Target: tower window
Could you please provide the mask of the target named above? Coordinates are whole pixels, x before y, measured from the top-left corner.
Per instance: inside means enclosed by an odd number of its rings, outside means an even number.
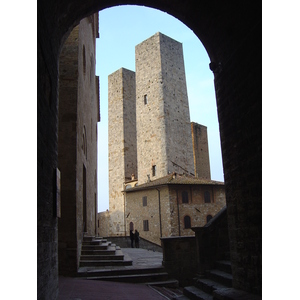
[[[189,216],[185,216],[184,219],[184,228],[187,229],[191,228],[191,218]]]
[[[156,176],[156,165],[153,165],[152,168],[152,176]]]
[[[142,200],[143,198],[143,206],[147,206],[147,196],[143,196]]]
[[[144,103],[145,105],[149,103],[148,102],[147,94],[145,94],[144,97]]]

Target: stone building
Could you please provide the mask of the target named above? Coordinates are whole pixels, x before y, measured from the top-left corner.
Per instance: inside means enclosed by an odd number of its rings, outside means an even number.
[[[216,96],[224,172],[229,237],[230,241],[230,258],[232,269],[232,288],[261,295],[262,291],[262,106],[262,73],[261,44],[262,10],[261,3],[253,1],[242,2],[235,0],[229,2],[221,1],[206,1],[190,0],[187,5],[186,1],[149,0],[141,1],[137,4],[159,9],[175,17],[189,27],[203,44],[211,61],[208,67],[213,71]],[[60,255],[58,251],[58,218],[55,212],[56,200],[54,186],[56,179],[53,175],[58,165],[58,114],[59,92],[58,79],[61,74],[59,63],[61,50],[71,31],[79,24],[82,19],[99,11],[113,6],[134,3],[126,0],[110,1],[54,0],[50,1],[40,0],[37,4],[37,126],[37,299],[53,300],[58,298],[58,263]],[[166,247],[163,253],[167,253],[173,249]],[[76,226],[74,221],[69,227]],[[196,59],[201,56],[196,52]],[[195,257],[194,264],[198,263]]]
[[[128,195],[123,191],[124,185],[128,187],[128,182],[135,182],[145,190],[150,180],[155,182],[173,173],[194,175],[194,170],[198,170],[196,177],[204,178],[210,180],[210,168],[208,148],[207,130],[205,126],[195,123],[190,123],[189,108],[185,75],[182,44],[158,32],[138,45],[135,50],[136,62],[136,72],[122,68],[109,75],[108,81],[109,167],[109,211],[99,213],[99,236],[128,236],[128,212],[133,216],[139,212],[138,206],[130,206],[128,202],[132,194]],[[166,210],[164,214],[166,223],[163,236],[181,235],[181,231],[173,229],[183,221],[177,218],[170,221],[170,202],[173,190],[166,189],[165,196],[162,201]],[[160,235],[156,230],[150,231],[153,236],[146,232],[144,237],[158,244]],[[211,215],[215,215],[225,204],[225,194],[223,189],[222,199],[214,210]],[[200,189],[203,182],[195,180],[191,177],[188,185],[192,183],[194,187],[198,184]],[[197,216],[194,226],[202,225],[206,223]],[[192,230],[185,230],[182,235],[193,234]],[[195,206],[197,202],[190,202],[189,206]],[[171,226],[172,230],[166,230]]]
[[[199,178],[189,175],[182,175],[173,173],[152,181],[136,186],[134,180],[125,184],[125,199],[126,233],[128,234],[130,229],[139,231],[141,237],[161,246],[161,238],[176,236],[195,236],[190,227],[203,226],[226,205],[225,190],[224,183],[206,179]]]
[[[96,39],[98,35],[98,14],[94,14],[84,19],[73,29],[64,45],[60,56],[59,65],[60,69],[59,88],[58,143],[58,167],[61,179],[61,196],[60,213],[58,217],[58,238],[59,274],[75,274],[78,267],[83,231],[91,235],[96,235],[97,209],[97,123],[100,119],[99,102],[99,78],[95,76],[95,55]]]

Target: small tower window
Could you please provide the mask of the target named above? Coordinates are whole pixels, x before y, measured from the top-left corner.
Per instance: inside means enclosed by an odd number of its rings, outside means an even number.
[[[144,103],[145,105],[149,103],[148,102],[147,94],[145,94],[144,97]]]
[[[152,168],[152,176],[156,176],[156,165],[153,165]]]

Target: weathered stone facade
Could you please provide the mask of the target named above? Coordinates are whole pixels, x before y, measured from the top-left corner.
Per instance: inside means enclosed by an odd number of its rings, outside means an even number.
[[[211,180],[201,179],[195,177],[173,173],[169,175],[153,181],[130,188],[125,188],[126,206],[126,232],[129,233],[130,223],[139,231],[141,237],[161,246],[161,238],[175,236],[195,236],[190,227],[203,226],[226,205],[225,188],[223,183]]]
[[[59,260],[58,264],[60,274],[76,274],[79,263],[83,231],[91,235],[96,235],[97,209],[97,123],[99,119],[99,80],[95,75],[95,41],[97,34],[98,14],[94,14],[88,18],[84,19],[73,29],[65,43],[60,56],[59,101],[58,144],[58,167],[61,173],[61,215],[58,219],[58,244]]]
[[[137,120],[137,143],[138,177],[139,183],[145,183],[148,179],[148,175],[152,179],[159,178],[175,171],[194,173],[193,156],[192,148],[185,145],[192,145],[189,110],[183,56],[182,44],[160,33],[157,33],[135,47],[136,66],[136,100]],[[154,174],[152,167],[156,169]],[[178,167],[183,168],[178,171]]]

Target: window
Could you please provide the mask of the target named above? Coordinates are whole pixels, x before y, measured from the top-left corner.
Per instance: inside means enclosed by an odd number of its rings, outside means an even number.
[[[204,202],[207,203],[211,203],[210,196],[210,192],[209,191],[205,191],[204,194]]]
[[[145,105],[148,104],[148,100],[147,95],[148,94],[144,95],[144,103]]]
[[[207,224],[212,218],[212,216],[211,215],[207,215],[206,220],[207,220]]]
[[[183,191],[182,194],[182,203],[188,203],[188,192],[187,191]]]
[[[153,166],[152,167],[152,176],[156,176],[156,165],[155,165]]]
[[[187,229],[191,228],[191,218],[189,216],[185,216],[184,219],[184,228]]]
[[[143,223],[143,227],[144,231],[149,231],[149,225],[148,220],[144,220]]]
[[[145,196],[141,199],[143,199],[143,206],[147,206],[147,196]]]
[[[130,225],[130,230],[134,230],[134,226],[133,222],[130,222],[129,227]]]

